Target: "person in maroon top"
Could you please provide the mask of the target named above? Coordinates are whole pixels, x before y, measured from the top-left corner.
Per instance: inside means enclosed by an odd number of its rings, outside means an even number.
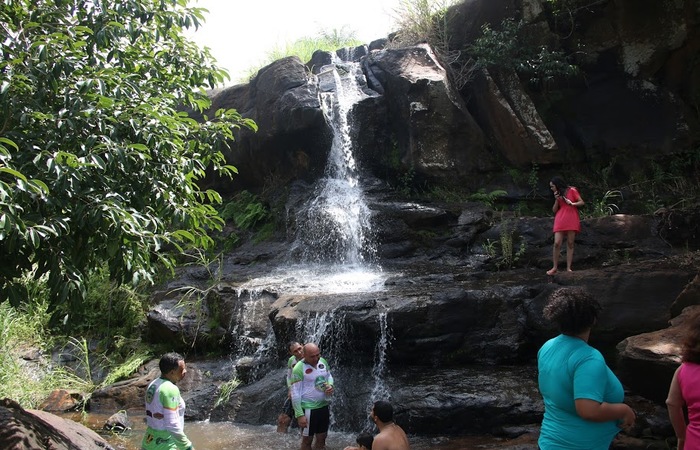
[[[575,187],[567,185],[562,178],[555,176],[550,180],[550,188],[554,194],[555,200],[552,209],[555,215],[553,228],[554,236],[553,252],[552,257],[553,265],[551,269],[547,271],[547,275],[554,275],[558,269],[559,257],[564,236],[567,238],[567,271],[571,273],[573,259],[575,235],[580,232],[581,228],[578,208],[584,205],[584,201]]]
[[[670,419],[677,438],[677,450],[691,450],[700,448],[700,310],[691,313],[687,321],[687,326],[681,352],[682,363],[673,375],[666,402]]]

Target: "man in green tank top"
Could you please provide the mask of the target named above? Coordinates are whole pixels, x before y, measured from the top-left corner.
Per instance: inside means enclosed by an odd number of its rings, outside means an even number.
[[[294,416],[291,400],[291,377],[293,368],[303,357],[303,346],[298,342],[292,341],[288,343],[287,348],[290,355],[287,362],[287,369],[285,378],[287,389],[287,394],[285,402],[283,406],[282,411],[278,417],[277,432],[286,433]]]

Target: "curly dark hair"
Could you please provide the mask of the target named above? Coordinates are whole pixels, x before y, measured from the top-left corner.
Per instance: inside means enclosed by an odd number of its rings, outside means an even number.
[[[580,288],[565,287],[555,290],[550,296],[548,301],[543,310],[544,318],[557,324],[561,333],[568,335],[576,335],[592,327],[596,320],[599,312],[602,309],[599,303],[587,292]]]
[[[689,325],[687,329],[686,335],[683,341],[681,356],[684,362],[700,363],[700,309],[691,315],[687,320]]]

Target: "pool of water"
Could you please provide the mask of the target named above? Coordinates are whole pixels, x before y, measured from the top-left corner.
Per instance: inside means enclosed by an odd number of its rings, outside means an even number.
[[[199,422],[187,422],[184,430],[193,443],[196,450],[293,450],[299,448],[300,436],[298,429],[291,429],[288,434],[277,433],[274,425],[263,425],[257,426],[225,422],[214,423],[206,421]],[[477,449],[537,449],[534,438],[526,435],[514,440],[485,436],[443,437],[409,436],[412,450],[454,450]],[[145,430],[144,417],[129,416],[134,428],[120,435],[103,432],[100,428],[108,417],[97,414],[90,414],[85,416],[69,416],[74,420],[78,421],[98,432],[117,450],[138,450]],[[346,446],[355,444],[355,434],[330,430],[326,444],[326,450],[343,450]]]

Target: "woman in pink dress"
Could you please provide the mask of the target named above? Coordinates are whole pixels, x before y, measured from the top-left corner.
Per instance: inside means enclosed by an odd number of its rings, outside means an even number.
[[[682,363],[673,376],[666,402],[670,419],[678,441],[677,450],[687,449],[691,450],[700,449],[700,313],[696,313],[687,320],[689,320],[689,325],[686,337],[682,347]],[[686,423],[683,408],[687,408],[688,423]]]
[[[555,200],[552,209],[555,214],[553,230],[554,234],[553,254],[552,255],[553,265],[551,269],[547,271],[547,275],[553,275],[557,272],[560,252],[564,236],[567,238],[567,271],[571,273],[573,259],[575,235],[580,232],[581,227],[578,207],[583,206],[585,203],[576,188],[572,186],[568,186],[562,178],[555,176],[550,180],[550,189],[554,192]]]

